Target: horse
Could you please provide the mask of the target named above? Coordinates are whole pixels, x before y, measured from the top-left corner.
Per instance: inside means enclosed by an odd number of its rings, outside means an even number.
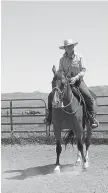
[[[88,148],[89,149],[91,139],[92,131],[89,120],[87,120],[84,125],[84,122],[85,118],[83,112],[83,108],[81,102],[81,97],[79,101],[78,99],[72,91],[72,88],[70,84],[69,77],[66,76],[58,70],[59,71],[55,71],[54,76],[52,83],[52,119],[53,129],[56,141],[56,162],[54,170],[56,171],[60,171],[60,165],[59,161],[60,155],[62,151],[61,140],[61,133],[63,129],[68,129],[70,137],[74,136],[72,135],[76,136],[77,147],[78,149],[77,158],[76,163],[80,163],[81,164],[83,169],[87,169],[88,166],[89,168]],[[86,154],[84,155],[83,139],[84,135],[85,127],[86,129],[85,143],[86,149]]]

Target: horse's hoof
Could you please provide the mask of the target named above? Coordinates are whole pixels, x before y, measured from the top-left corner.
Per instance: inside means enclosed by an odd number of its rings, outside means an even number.
[[[61,166],[57,165],[54,170],[55,172],[59,172],[60,174],[60,167]]]
[[[79,157],[76,161],[76,162],[81,163],[81,159]]]
[[[80,158],[76,160],[75,165],[78,166],[76,165],[81,165],[81,159]]]
[[[85,168],[88,168],[89,166],[89,162],[87,160],[84,165],[85,165]]]
[[[89,162],[85,161],[87,162],[83,163],[82,168],[85,172],[89,166]]]

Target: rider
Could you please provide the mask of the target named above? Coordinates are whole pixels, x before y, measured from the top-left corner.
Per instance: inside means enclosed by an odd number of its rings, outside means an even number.
[[[95,118],[94,101],[93,97],[92,97],[90,92],[83,79],[84,75],[86,71],[86,68],[83,61],[83,58],[77,54],[74,53],[74,47],[79,43],[77,42],[73,42],[72,39],[69,39],[64,41],[64,45],[59,47],[60,49],[64,49],[65,51],[65,52],[63,56],[60,60],[59,65],[59,70],[65,74],[67,75],[69,71],[70,74],[71,72],[71,84],[75,84],[78,83],[79,89],[82,94],[84,98],[88,109],[91,116],[91,124],[92,128],[96,128],[99,124],[97,120]],[[52,124],[51,123],[52,117],[52,93],[50,93],[48,97],[48,108],[49,112],[47,117],[46,120],[48,125]],[[52,70],[54,71],[54,65]]]

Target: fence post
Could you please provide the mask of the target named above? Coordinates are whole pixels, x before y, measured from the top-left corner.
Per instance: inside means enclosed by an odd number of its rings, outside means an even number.
[[[12,99],[10,102],[10,119],[11,131],[11,135],[13,132],[13,127],[12,114]]]
[[[45,104],[45,116],[46,114],[45,120],[47,116],[47,109]],[[47,135],[47,122],[46,124],[46,137]]]
[[[49,126],[49,137],[50,135],[50,124]]]

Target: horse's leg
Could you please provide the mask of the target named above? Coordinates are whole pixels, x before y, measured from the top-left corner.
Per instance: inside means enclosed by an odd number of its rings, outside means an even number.
[[[76,164],[81,164],[81,160],[83,162],[83,166],[86,161],[84,154],[83,145],[83,138],[84,134],[82,124],[82,120],[83,119],[79,120],[79,124],[77,120],[75,127],[76,128],[76,132],[77,146],[78,151],[77,156]],[[81,111],[80,115],[82,113]]]
[[[57,156],[56,161],[56,166],[55,170],[61,169],[60,168],[59,158],[62,150],[61,143],[62,142],[58,141],[56,143],[56,152]]]
[[[83,166],[82,164],[83,168],[86,168],[85,163],[86,163],[86,159],[84,155],[83,144],[82,139],[80,137],[77,142],[77,146],[79,151],[80,151],[82,159]]]
[[[57,154],[56,162],[56,166],[54,170],[60,171],[58,170],[60,170],[60,166],[59,159],[62,149],[61,144],[61,129],[59,127],[55,127],[54,125],[54,132],[56,140],[56,156]]]
[[[91,141],[92,129],[88,123],[87,125],[87,129],[86,133],[87,131],[85,140],[86,152],[86,167],[89,167],[89,162],[88,151]]]
[[[60,172],[60,168],[59,159],[62,149],[60,140],[57,140],[56,143],[56,152],[57,156],[56,161],[56,166],[54,170]]]
[[[79,150],[78,149],[77,157],[76,164],[81,164],[81,154]]]

